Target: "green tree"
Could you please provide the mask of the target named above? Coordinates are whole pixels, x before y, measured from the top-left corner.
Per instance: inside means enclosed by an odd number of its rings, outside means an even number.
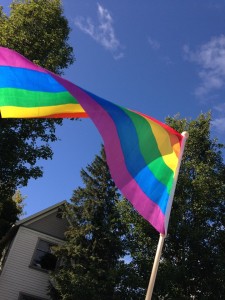
[[[8,230],[15,222],[15,216],[19,216],[23,214],[23,209],[24,205],[23,202],[24,198],[19,190],[17,190],[13,196],[12,198],[11,195],[8,199],[6,194],[6,196],[3,201],[0,202],[0,216],[1,214],[0,223],[0,235],[1,237],[5,235],[5,234]],[[2,243],[3,239],[0,242],[0,254],[5,247],[5,243]]]
[[[56,249],[55,253],[62,263],[60,267],[53,276],[56,290],[58,291],[58,298],[56,296],[52,299],[58,299],[70,300],[75,299],[79,300],[102,299],[108,300],[113,299],[126,299],[120,296],[119,282],[120,284],[121,267],[123,263],[120,259],[125,255],[124,248],[122,239],[124,234],[124,226],[118,211],[117,206],[120,199],[120,195],[111,177],[106,163],[104,150],[102,149],[101,154],[96,156],[92,164],[87,166],[86,170],[82,169],[81,176],[84,183],[84,187],[80,187],[74,191],[71,202],[66,212],[67,219],[70,220],[70,226],[66,234],[66,243]]]
[[[70,30],[67,19],[63,16],[63,11],[60,0],[16,0],[12,2],[11,7],[10,15],[6,17],[1,7],[0,14],[0,45],[6,47],[13,49],[17,51],[35,63],[48,69],[58,74],[62,73],[62,70],[66,68],[73,62],[74,58],[72,54],[73,50],[71,46],[68,43],[69,34]]]
[[[178,131],[188,131],[190,136],[187,142],[178,180],[170,219],[169,228],[157,276],[153,299],[223,299],[225,294],[225,258],[224,254],[225,246],[225,167],[221,150],[225,147],[210,136],[210,130],[211,114],[202,114],[195,120],[190,120],[174,118],[167,118],[167,123]],[[121,202],[123,219],[130,225],[127,230],[128,234],[127,245],[132,258],[130,265],[136,272],[136,278],[128,282],[133,289],[137,288],[137,281],[139,286],[140,295],[144,295],[143,290],[147,287],[158,238],[158,232],[153,232],[149,225],[136,214],[131,214],[133,210],[126,202]]]
[[[0,9],[0,45],[6,47],[13,49],[22,54],[32,61],[59,74],[62,73],[62,69],[68,67],[73,61],[72,49],[68,43],[68,39],[70,30],[66,19],[63,15],[63,9],[59,0],[22,0],[12,2],[9,16],[5,15],[1,6]],[[53,153],[49,143],[58,140],[55,133],[56,125],[62,125],[62,120],[58,119],[0,119],[0,224],[4,224],[0,233],[0,239],[16,220],[17,216],[21,212],[12,198],[17,188],[23,186],[27,185],[29,179],[41,177],[43,172],[41,167],[36,164],[41,159],[47,159],[52,158]]]

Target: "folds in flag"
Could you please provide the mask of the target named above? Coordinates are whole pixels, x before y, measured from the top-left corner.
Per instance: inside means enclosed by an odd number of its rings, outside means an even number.
[[[127,109],[112,103],[97,96],[58,76],[34,64],[16,52],[6,48],[0,47],[0,110],[3,118],[72,117],[89,117],[94,123],[103,138],[107,160],[112,178],[125,197],[130,201],[137,211],[161,233],[166,234],[170,210],[170,196],[174,185],[175,177],[181,158],[183,136],[168,126],[144,114]]]

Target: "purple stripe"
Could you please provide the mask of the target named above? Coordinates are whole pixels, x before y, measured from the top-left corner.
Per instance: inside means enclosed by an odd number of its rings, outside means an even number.
[[[34,64],[34,63],[27,59],[23,56],[17,52],[8,48],[0,47],[0,66],[7,66],[12,67],[23,68],[37,71],[48,74],[52,77],[59,83],[62,85],[73,95],[74,84],[50,71],[39,66]]]
[[[74,84],[47,70],[35,64],[17,52],[8,48],[0,47],[0,66],[7,66],[12,67],[23,68],[37,71],[48,74],[52,77],[59,83],[65,87],[71,94],[73,94]]]
[[[76,99],[77,99],[77,94],[76,90],[80,88],[71,82],[55,74],[50,72],[51,71],[46,70],[47,72],[48,73],[59,83]]]
[[[165,229],[164,224],[165,217],[158,206],[150,199],[146,196],[137,183],[129,173],[126,167],[119,139],[114,122],[104,109],[91,98],[91,97],[78,87],[74,85],[73,87],[73,91],[69,90],[78,101],[83,107],[90,117],[95,124],[102,136],[105,144],[105,148],[107,157],[107,161],[109,166],[112,177],[114,179],[115,183],[124,195],[133,205],[142,216],[147,220],[161,233],[165,233]]]
[[[12,67],[23,68],[37,71],[48,74],[56,80],[56,81],[62,85],[72,94],[73,88],[74,88],[74,84],[47,70],[35,64],[17,52],[8,48],[0,47],[0,66],[7,66]]]
[[[164,222],[165,218],[158,205],[148,198],[127,170],[115,124],[106,111],[98,104],[84,91],[75,85],[68,81],[34,64],[19,54],[12,50],[6,48],[0,47],[0,66],[8,66],[28,69],[38,71],[43,73],[47,73],[68,90],[78,101],[83,107],[91,118],[102,135],[105,145],[107,159],[112,177],[118,187],[124,195],[133,205],[142,216],[147,220],[161,233],[165,233],[165,229]],[[114,147],[112,147],[112,139],[113,143]]]
[[[44,73],[49,73],[45,69],[38,66],[33,63],[20,54],[13,50],[7,48],[1,47],[0,48],[0,65],[3,66],[8,66],[13,67],[24,68],[37,71]]]

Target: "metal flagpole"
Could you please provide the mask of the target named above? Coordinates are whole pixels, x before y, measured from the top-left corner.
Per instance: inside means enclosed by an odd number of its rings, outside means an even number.
[[[151,300],[153,292],[156,277],[160,260],[161,255],[164,242],[166,235],[167,234],[160,234],[159,240],[155,257],[153,265],[149,283],[146,295],[145,300]],[[178,164],[174,177],[174,180],[167,206],[166,213],[165,227],[167,231],[168,226],[169,218],[173,200],[177,181],[181,163],[182,158],[186,141],[189,135],[188,132],[183,132],[182,134],[184,138],[183,139],[181,146],[180,154],[180,158]]]

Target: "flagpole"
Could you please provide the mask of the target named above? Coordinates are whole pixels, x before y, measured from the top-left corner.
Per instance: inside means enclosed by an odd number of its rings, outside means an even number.
[[[151,300],[154,287],[156,277],[158,269],[160,259],[164,242],[165,238],[165,235],[161,234],[160,235],[159,240],[155,257],[153,265],[151,274],[147,291],[145,300]]]
[[[166,234],[160,234],[159,240],[155,257],[149,282],[149,283],[146,295],[145,300],[151,300],[153,292],[156,277],[157,273],[163,246],[167,231],[166,233]],[[182,133],[183,138],[180,151],[180,156],[177,168],[174,176],[174,180],[167,206],[166,215],[167,217],[165,221],[165,225],[166,231],[168,227],[169,218],[171,210],[173,200],[177,181],[181,163],[182,158],[186,141],[189,135],[186,131]]]

